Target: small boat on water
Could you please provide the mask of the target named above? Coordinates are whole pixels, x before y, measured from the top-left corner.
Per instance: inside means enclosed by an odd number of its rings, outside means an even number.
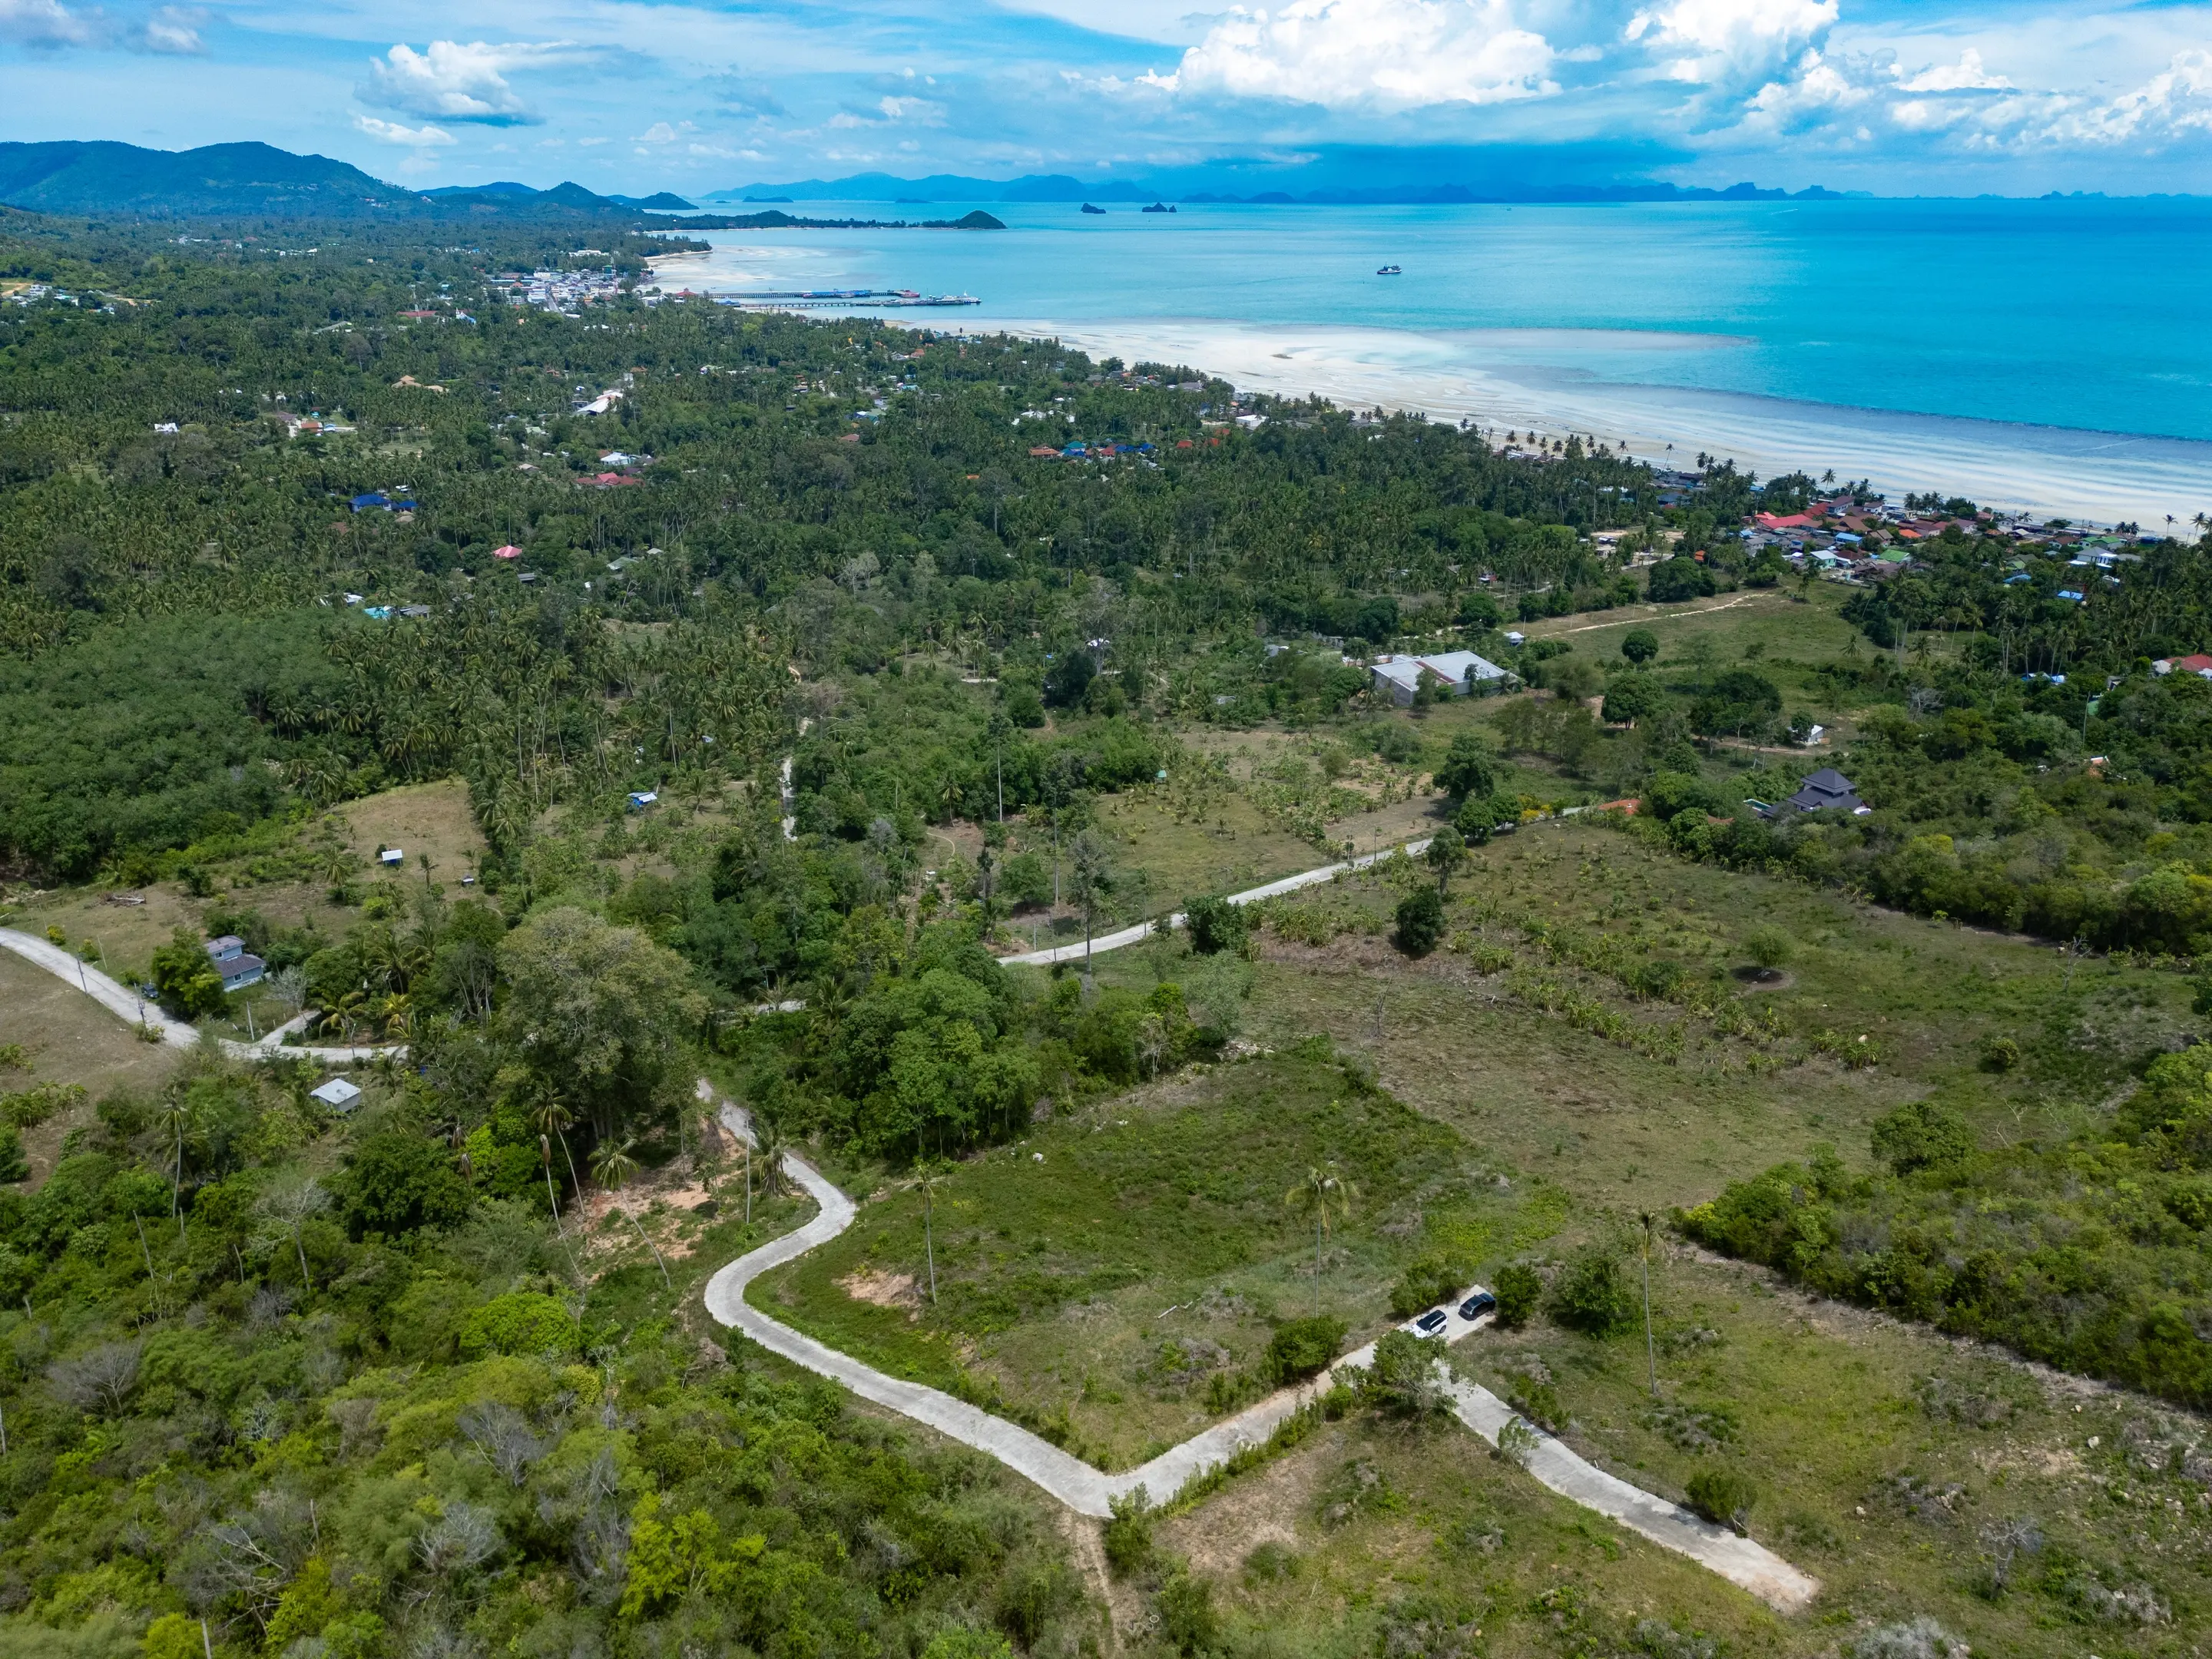
[[[1401,267],[1395,264],[1387,264],[1378,268],[1376,274],[1380,276],[1395,276],[1402,274]]]
[[[1085,215],[1104,215],[1106,210],[1085,202],[1081,204],[1080,211]]]

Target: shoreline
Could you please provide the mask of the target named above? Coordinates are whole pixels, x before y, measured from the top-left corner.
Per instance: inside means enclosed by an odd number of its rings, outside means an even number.
[[[1764,478],[1797,471],[1840,482],[1864,479],[1893,501],[1916,492],[1966,496],[1996,511],[2109,525],[2131,520],[2148,532],[2187,532],[2196,514],[2212,510],[2212,441],[1895,410],[1727,389],[1729,353],[1762,349],[1762,337],[1705,327],[1433,327],[1351,323],[1281,323],[1143,313],[1075,319],[1053,302],[995,301],[983,270],[912,273],[907,285],[927,288],[940,276],[983,299],[940,323],[863,304],[806,309],[794,314],[866,318],[951,334],[1003,333],[1058,340],[1094,356],[1185,364],[1247,390],[1295,398],[1316,393],[1343,408],[1380,409],[1503,431],[1594,437],[1650,464],[1691,469],[1699,452],[1729,459]],[[880,249],[748,236],[718,242],[709,252],[654,256],[652,279],[662,288],[713,291],[888,284],[892,264]]]
[[[1093,355],[1163,361],[1168,354],[1246,390],[1286,396],[1321,395],[1341,407],[1376,408],[1559,438],[1593,435],[1651,464],[1688,466],[1700,450],[1755,470],[1762,478],[1801,469],[1817,478],[1832,468],[1839,479],[1865,478],[1891,499],[1928,491],[1966,495],[1995,510],[2162,528],[2169,513],[2180,531],[2196,513],[2212,510],[2212,442],[1829,404],[1699,388],[1601,380],[1572,370],[1391,362],[1372,349],[1402,331],[1323,325],[1155,323],[1148,319],[1082,323],[975,319],[976,324],[1030,337],[1054,338]]]

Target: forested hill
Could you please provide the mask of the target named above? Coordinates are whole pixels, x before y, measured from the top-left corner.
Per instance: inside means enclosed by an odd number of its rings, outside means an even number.
[[[636,222],[635,209],[689,206],[680,198],[664,193],[647,199],[601,196],[570,182],[541,191],[517,185],[422,192],[375,179],[349,164],[316,155],[300,155],[259,142],[217,144],[185,151],[166,151],[114,142],[0,143],[0,204],[38,212],[173,220],[214,218],[316,222],[440,218],[568,222],[620,216],[625,223]]]
[[[1644,468],[1573,444],[1544,460],[1507,459],[1480,435],[1407,418],[1372,422],[1317,404],[1248,404],[1188,368],[1091,362],[1047,343],[939,337],[858,322],[818,323],[605,292],[569,314],[506,303],[487,278],[544,261],[635,271],[644,238],[575,258],[527,232],[441,249],[392,229],[190,246],[30,220],[0,248],[11,283],[54,284],[64,293],[0,310],[0,858],[18,867],[81,878],[130,852],[181,848],[214,825],[250,825],[301,789],[323,799],[464,769],[489,807],[503,788],[540,789],[524,750],[606,755],[599,703],[577,688],[608,684],[659,739],[623,764],[646,772],[714,737],[721,765],[767,738],[744,690],[717,713],[691,707],[687,652],[732,652],[731,686],[773,658],[817,673],[879,668],[905,643],[979,636],[1041,680],[1048,657],[1090,639],[1133,688],[1197,635],[1249,638],[1254,622],[1372,638],[1452,623],[1486,573],[1520,585],[1607,592],[1618,572],[1581,534],[1638,513]]]

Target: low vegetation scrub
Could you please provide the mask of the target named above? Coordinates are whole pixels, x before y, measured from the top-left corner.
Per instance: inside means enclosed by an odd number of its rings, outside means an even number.
[[[2212,1346],[2203,1334],[2212,1304],[2203,1251],[2212,1211],[2212,1044],[2158,1059],[2108,1129],[2057,1146],[1978,1149],[1959,1115],[1936,1103],[1913,1103],[1881,1119],[1870,1136],[1882,1172],[1854,1177],[1832,1150],[1736,1183],[1680,1217],[1683,1231],[1709,1246],[1770,1266],[1819,1292],[1926,1321],[1948,1332],[2001,1342],[2030,1358],[2198,1407],[2212,1402]]]

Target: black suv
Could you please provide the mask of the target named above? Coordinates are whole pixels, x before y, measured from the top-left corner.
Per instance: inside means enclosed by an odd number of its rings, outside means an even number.
[[[1498,1301],[1492,1293],[1486,1290],[1476,1290],[1459,1308],[1460,1317],[1471,1322],[1483,1315],[1495,1312]]]

